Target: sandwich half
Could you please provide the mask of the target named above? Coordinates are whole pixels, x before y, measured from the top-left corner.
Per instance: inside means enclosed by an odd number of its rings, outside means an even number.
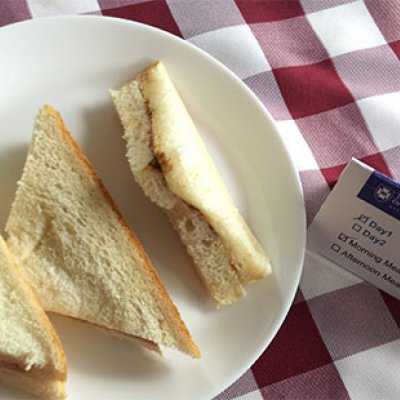
[[[217,305],[229,305],[245,295],[244,284],[260,279],[271,273],[271,265],[268,257],[233,203],[223,182],[199,135],[195,126],[180,97],[161,62],[156,63],[137,74],[136,78],[119,89],[110,91],[115,106],[121,120],[127,145],[127,157],[134,177],[148,197],[165,211],[192,259],[199,275]]]
[[[200,353],[190,334],[140,243],[119,212],[94,169],[68,131],[59,113],[49,106],[44,106],[37,115],[31,145],[6,227],[9,248],[18,260],[21,271],[32,286],[44,308],[48,311],[92,323],[116,335],[139,341],[156,351],[160,345],[177,349],[194,357],[199,357]]]
[[[39,398],[53,400],[65,398],[66,360],[59,340],[51,324],[30,287],[19,272],[17,266],[2,237],[0,237],[0,381],[5,384],[30,393]]]

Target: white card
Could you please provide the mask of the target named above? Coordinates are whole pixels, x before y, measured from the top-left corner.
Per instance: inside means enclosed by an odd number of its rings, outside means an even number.
[[[353,159],[346,168],[332,191],[316,216],[308,231],[308,249],[322,256],[399,299],[400,299],[400,185],[391,179],[359,161]]]

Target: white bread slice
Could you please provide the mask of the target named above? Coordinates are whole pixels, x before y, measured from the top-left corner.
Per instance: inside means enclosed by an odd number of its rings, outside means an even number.
[[[121,120],[127,145],[127,155],[134,177],[149,198],[165,211],[191,256],[206,287],[219,306],[233,303],[246,294],[242,284],[257,280],[271,273],[271,267],[269,259],[234,205],[198,132],[180,97],[161,62],[157,62],[138,74],[135,79],[118,90],[110,91],[115,106]]]
[[[18,259],[22,272],[31,283],[43,306],[46,310],[92,323],[120,336],[136,338],[154,348],[160,345],[178,349],[194,357],[199,357],[199,351],[138,240],[123,219],[93,168],[69,133],[59,113],[49,106],[45,106],[39,111],[35,124],[32,142],[6,228],[9,247]]]
[[[51,399],[65,399],[64,383],[66,378],[67,363],[60,342],[51,324],[30,287],[18,270],[14,259],[8,249],[2,237],[0,235],[0,381],[8,385],[28,392],[40,398]]]

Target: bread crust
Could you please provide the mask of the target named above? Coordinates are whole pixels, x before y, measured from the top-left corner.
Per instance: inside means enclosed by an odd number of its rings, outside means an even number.
[[[240,279],[244,284],[264,277],[272,271],[268,257],[233,203],[225,185],[202,140],[183,102],[170,78],[162,62],[158,61],[137,74],[136,78],[151,122],[151,145],[153,153],[161,164],[163,176],[168,187],[174,194],[201,212],[204,217],[217,233],[229,253]]]
[[[126,340],[130,340],[141,345],[142,346],[159,354],[159,355],[163,355],[162,354],[161,350],[157,343],[140,337],[122,332],[103,326],[97,324],[83,319],[64,314],[60,312],[49,311],[48,314],[52,315],[59,316],[79,322],[88,325],[93,326],[105,333],[115,337],[122,338]]]

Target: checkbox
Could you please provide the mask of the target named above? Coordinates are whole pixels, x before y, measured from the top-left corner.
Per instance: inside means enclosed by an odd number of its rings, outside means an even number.
[[[356,223],[354,223],[352,227],[353,230],[357,232],[360,232],[362,228],[362,226]]]
[[[366,215],[362,214],[356,219],[358,220],[362,223],[367,223],[369,219],[370,218]]]
[[[332,243],[331,250],[332,250],[337,253],[339,253],[340,249],[341,251],[341,246],[335,243],[333,245]]]
[[[340,233],[338,237],[338,239],[342,241],[342,242],[346,242],[347,241],[349,237],[345,234],[344,233]]]

